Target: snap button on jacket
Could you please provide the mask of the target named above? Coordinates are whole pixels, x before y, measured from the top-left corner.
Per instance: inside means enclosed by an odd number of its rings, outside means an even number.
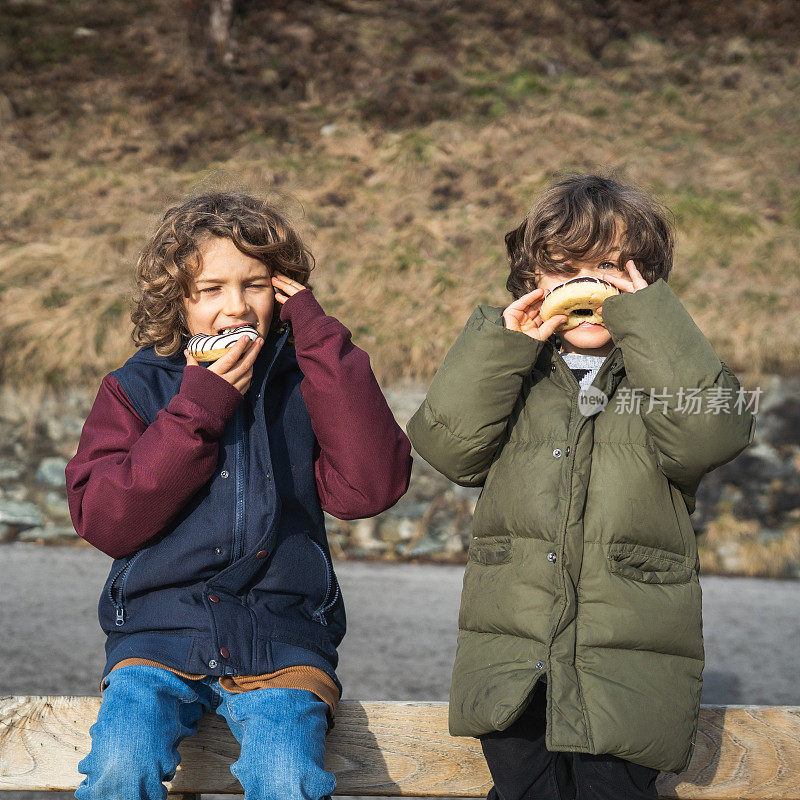
[[[415,449],[433,466],[458,484],[483,487],[475,512],[459,618],[459,635],[450,696],[450,733],[473,736],[509,727],[521,714],[539,677],[547,675],[547,749],[611,755],[659,770],[681,772],[689,765],[696,735],[704,661],[697,547],[690,519],[698,483],[706,472],[732,459],[753,440],[754,417],[741,401],[740,387],[666,283],[660,279],[645,289],[612,297],[603,304],[604,320],[615,345],[593,382],[609,399],[600,413],[585,415],[578,406],[579,385],[551,341],[541,342],[503,327],[502,309],[479,305],[449,352],[407,429]],[[700,404],[686,408],[687,389]]]

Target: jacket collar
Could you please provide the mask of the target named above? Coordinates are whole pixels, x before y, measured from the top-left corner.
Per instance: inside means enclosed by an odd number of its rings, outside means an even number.
[[[544,343],[537,365],[551,380],[562,388],[571,393],[577,394],[580,388],[577,381],[558,350],[555,341],[551,338]],[[625,370],[621,349],[615,344],[602,365],[592,384],[598,388],[610,397],[618,385]]]
[[[270,330],[262,349],[255,362],[251,385],[263,387],[281,356],[286,354],[285,349],[290,333],[290,327],[287,323],[279,331]]]

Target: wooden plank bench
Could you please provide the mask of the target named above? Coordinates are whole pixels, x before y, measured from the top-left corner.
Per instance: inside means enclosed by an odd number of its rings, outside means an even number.
[[[335,727],[328,740],[326,766],[337,775],[339,796],[484,797],[492,784],[477,739],[450,737],[447,730],[447,703],[418,702],[344,702],[340,704]],[[680,776],[662,775],[658,783],[662,798],[703,798],[707,800],[800,800],[800,707],[728,706],[703,706],[694,756],[688,771]],[[73,791],[82,778],[77,771],[77,763],[90,749],[89,728],[95,720],[101,699],[94,697],[0,697],[0,792],[10,790]],[[201,794],[241,794],[241,789],[228,767],[237,757],[238,745],[222,720],[210,713],[202,720],[198,736],[185,740],[181,747],[182,763],[168,790],[191,798]]]

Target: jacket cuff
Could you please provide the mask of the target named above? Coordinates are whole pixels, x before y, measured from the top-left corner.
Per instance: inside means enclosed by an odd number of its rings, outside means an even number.
[[[523,364],[532,366],[536,360],[544,343],[540,340],[535,339],[520,331],[511,330],[506,327],[502,308],[485,305],[480,305],[475,310],[465,326],[465,331],[481,332],[481,338],[498,345],[503,349],[495,356],[512,361],[518,361]]]
[[[325,317],[325,312],[313,294],[311,290],[306,288],[292,296],[284,303],[280,311],[280,319],[284,322],[290,321],[294,329],[307,327],[314,321]]]
[[[199,407],[212,417],[218,418],[224,425],[233,415],[236,409],[243,399],[243,394],[231,384],[215,373],[202,366],[189,365],[185,367],[179,394]]]
[[[622,291],[605,299],[602,304],[604,321],[606,316],[606,311],[611,309],[612,317],[616,314],[630,313],[630,306],[645,303],[653,304],[657,306],[662,305],[665,301],[669,302],[668,297],[677,298],[663,278],[659,278],[651,284],[635,292],[628,292]]]
[[[629,376],[634,373],[643,379],[645,372],[653,381],[652,386],[659,389],[663,386],[672,386],[681,381],[687,385],[698,386],[711,375],[715,376],[720,371],[720,362],[713,348],[667,283],[661,278],[646,287],[633,293],[627,292],[609,298],[603,302],[603,319],[615,344],[620,346]]]

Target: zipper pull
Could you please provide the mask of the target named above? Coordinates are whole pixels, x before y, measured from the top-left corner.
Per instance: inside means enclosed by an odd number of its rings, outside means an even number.
[[[324,614],[319,612],[318,612],[314,614],[314,616],[319,622],[322,626],[327,626],[327,621]]]
[[[124,625],[124,607],[120,606],[116,608],[116,618],[115,623],[118,628]]]

